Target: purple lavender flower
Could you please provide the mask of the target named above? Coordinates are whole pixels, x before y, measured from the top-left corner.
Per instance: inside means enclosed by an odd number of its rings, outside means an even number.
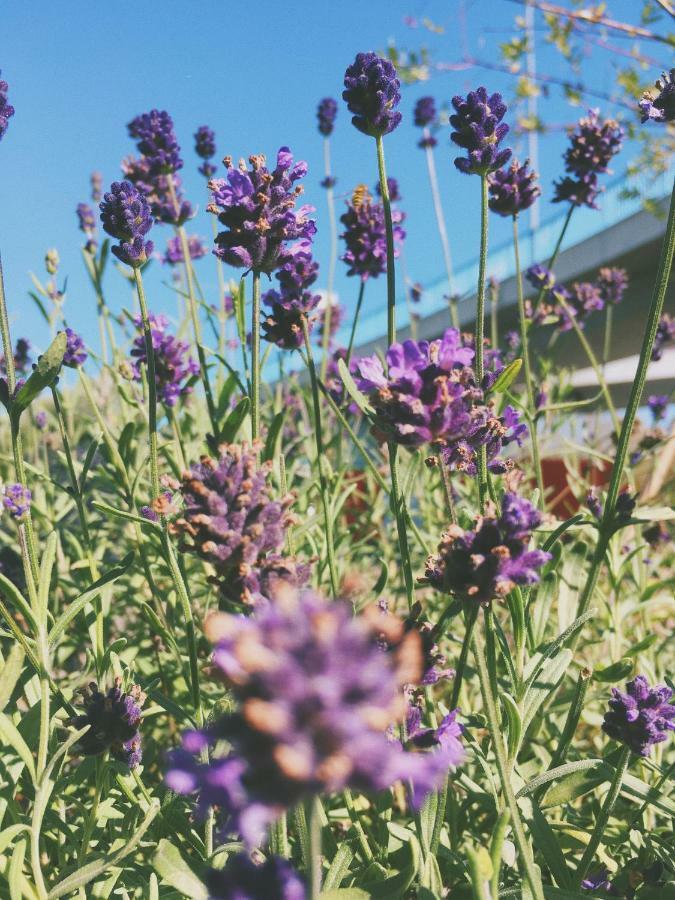
[[[435,123],[437,115],[436,107],[434,98],[430,96],[425,96],[418,99],[414,109],[414,125],[420,128],[425,128]]]
[[[199,167],[198,171],[207,178],[212,178],[216,171],[216,168],[210,161],[216,153],[215,135],[214,131],[204,124],[198,128],[194,135],[195,145],[195,153],[205,162]]]
[[[616,305],[620,303],[628,286],[629,281],[627,270],[616,267],[604,267],[599,270],[596,284],[603,302],[608,305]]]
[[[374,431],[378,438],[394,439],[397,443],[414,448],[429,443],[440,448],[446,461],[452,468],[474,476],[477,472],[477,454],[480,447],[485,446],[492,471],[504,471],[505,464],[498,458],[503,446],[513,440],[521,441],[522,429],[514,409],[507,407],[502,416],[496,416],[490,405],[486,404],[483,389],[477,385],[471,364],[475,355],[473,348],[465,343],[457,329],[447,329],[442,339],[431,342],[406,340],[403,344],[393,344],[386,353],[387,375],[378,356],[356,360],[358,387],[367,394],[375,412],[377,421]]]
[[[339,218],[345,229],[341,236],[345,240],[346,249],[341,259],[349,265],[348,275],[358,275],[362,281],[378,277],[386,272],[387,259],[385,218],[383,205],[373,201],[365,185],[359,185],[355,190],[351,201],[347,201],[347,211]],[[399,246],[405,238],[405,232],[402,227],[405,216],[399,209],[392,209],[395,247],[394,256],[398,257],[400,251]]]
[[[88,355],[84,345],[83,339],[68,326],[65,330],[67,340],[65,353],[63,359],[63,365],[72,368],[79,368],[86,360]]]
[[[399,184],[396,178],[390,176],[386,178],[389,197],[391,203],[400,202],[402,199]],[[374,188],[380,198],[382,195],[380,182],[378,181]]]
[[[394,64],[373,52],[357,53],[355,60],[346,70],[344,80],[345,89],[342,96],[353,116],[352,123],[360,132],[373,137],[381,137],[393,131],[400,123],[402,117],[397,108],[400,98],[400,84]]]
[[[0,141],[4,136],[8,127],[8,121],[15,113],[15,109],[8,101],[8,83],[0,78]]]
[[[87,203],[79,203],[76,208],[76,212],[78,219],[78,226],[87,238],[86,249],[94,253],[97,246],[96,238],[97,230],[97,224],[94,210]]]
[[[311,332],[315,318],[312,314],[320,299],[320,295],[312,293],[310,289],[317,279],[319,266],[312,258],[310,242],[304,240],[296,245],[279,260],[281,266],[277,271],[276,276],[280,283],[279,290],[272,289],[263,294],[262,303],[271,310],[262,321],[263,338],[283,349],[296,349],[304,343],[303,319]]]
[[[526,272],[526,278],[533,288],[539,291],[543,289],[549,291],[553,289],[556,283],[555,275],[549,269],[544,266],[536,264],[528,268]]]
[[[436,554],[427,560],[424,581],[443,593],[448,593],[464,601],[486,605],[496,598],[504,597],[517,585],[530,585],[539,582],[539,569],[551,558],[551,554],[538,549],[528,550],[532,532],[541,522],[541,515],[528,501],[508,491],[504,496],[501,517],[493,514],[477,518],[473,531],[466,531],[457,525],[452,525],[442,537]]]
[[[2,492],[3,496],[3,505],[12,517],[18,520],[23,518],[29,510],[32,498],[31,490],[20,483],[14,483],[5,485]]]
[[[110,192],[106,193],[100,205],[102,225],[105,231],[121,243],[112,246],[112,252],[120,261],[134,268],[144,265],[152,253],[153,242],[143,240],[152,227],[153,222],[147,200],[129,181],[112,182]]]
[[[320,182],[320,186],[326,189],[333,188],[337,183],[337,179],[332,176],[325,176]]]
[[[624,135],[622,127],[613,119],[601,120],[597,109],[590,109],[586,117],[581,118],[570,135],[570,144],[564,155],[565,170],[579,177],[603,174],[609,171],[608,167],[612,157],[620,151]]]
[[[153,216],[157,222],[179,226],[183,224],[195,215],[191,203],[182,196],[182,181],[178,174],[169,175],[152,173],[150,164],[145,157],[127,157],[122,162],[121,167],[125,178],[133,184],[143,195],[149,204]],[[170,176],[172,184],[168,183]]]
[[[287,147],[282,147],[277,154],[276,168],[271,172],[266,168],[264,155],[250,156],[250,170],[243,162],[235,169],[229,156],[224,161],[227,171],[227,179],[218,179],[208,183],[214,198],[208,209],[217,214],[219,222],[226,228],[217,235],[215,254],[233,266],[270,274],[279,266],[286,242],[313,238],[316,231],[315,223],[307,217],[314,208],[306,205],[295,209],[297,197],[302,193],[302,187],[296,184],[307,172],[307,165],[303,162],[294,163],[292,155]]]
[[[186,382],[193,376],[199,374],[199,365],[188,355],[189,347],[187,343],[178,340],[166,331],[169,321],[164,315],[149,314],[155,365],[155,379],[158,396],[165,405],[172,408],[181,397],[191,392],[192,388]],[[131,355],[133,357],[132,370],[134,380],[141,380],[141,365],[147,365],[147,359],[145,337],[142,331],[142,320],[139,314],[133,321],[141,333],[134,339]]]
[[[618,893],[608,878],[608,870],[604,867],[587,876],[581,883],[581,888],[585,890],[600,891],[614,895]]]
[[[647,757],[653,745],[665,741],[669,731],[675,730],[675,706],[670,703],[673,692],[667,685],[657,684],[651,689],[646,677],[639,675],[634,679],[626,684],[626,694],[613,687],[608,711],[604,715],[603,729],[608,736],[630,748],[633,753],[642,757]]]
[[[660,78],[654,83],[658,93],[654,98],[646,91],[638,105],[640,109],[642,124],[650,120],[659,123],[667,123],[675,120],[675,69],[671,69],[670,72],[663,72]]]
[[[13,356],[15,372],[18,376],[25,374],[29,371],[31,363],[30,354],[30,342],[25,338],[18,338],[16,342]],[[6,362],[3,354],[0,358],[0,372],[6,376]]]
[[[554,183],[554,196],[551,202],[568,202],[574,206],[586,206],[592,209],[598,209],[596,202],[600,190],[596,175],[592,174],[576,178],[564,176]]]
[[[90,725],[89,730],[81,737],[75,746],[75,751],[85,756],[96,755],[109,751],[114,758],[124,763],[132,770],[141,762],[142,755],[140,730],[141,710],[146,697],[138,685],[134,685],[126,692],[122,690],[121,679],[117,677],[113,686],[105,693],[101,692],[96,682],[91,682],[88,687],[80,690],[84,701],[84,712],[70,719],[70,724],[78,730]]]
[[[203,731],[184,734],[183,749],[173,754],[166,780],[170,788],[179,793],[198,792],[198,812],[215,805],[224,808],[227,831],[239,833],[249,845],[259,841],[265,828],[285,810],[313,794],[338,792],[348,786],[360,791],[383,791],[402,778],[416,786],[413,801],[417,803],[463,760],[462,747],[454,741],[432,753],[406,752],[398,742],[387,738],[386,729],[403,718],[405,707],[402,685],[418,682],[421,672],[419,637],[414,631],[405,632],[399,619],[382,616],[376,609],[355,617],[351,602],[327,601],[310,591],[286,591],[252,617],[215,616],[206,622],[209,637],[216,641],[213,663],[229,685],[236,707]],[[229,756],[214,756],[208,766],[198,763],[193,754],[216,740],[225,740],[232,747]],[[386,626],[388,643],[396,648],[387,652],[381,648],[382,631]]]
[[[98,171],[93,171],[90,176],[91,198],[95,205],[101,203],[103,192],[103,181],[102,174]]]
[[[208,869],[205,879],[209,894],[209,900],[306,900],[307,895],[304,882],[289,862],[281,857],[268,857],[261,865],[256,865],[247,853],[240,853],[229,857],[224,869]]]
[[[182,244],[179,236],[175,236],[168,240],[165,254],[162,261],[166,264],[173,266],[184,263]],[[207,254],[207,248],[203,240],[199,237],[195,235],[190,235],[187,239],[189,255],[191,260],[196,260],[203,257]]]
[[[263,589],[271,589],[278,580],[284,581],[284,569],[289,583],[303,586],[309,574],[309,569],[279,556],[287,530],[294,520],[289,510],[294,498],[290,494],[279,500],[273,499],[270,479],[271,463],[259,465],[255,448],[236,445],[222,445],[218,461],[205,456],[183,476],[182,491],[185,502],[184,514],[172,526],[174,531],[192,542],[185,545],[185,549],[198,555],[215,568],[214,582],[226,600],[249,605],[261,600]]]
[[[47,413],[44,411],[39,411],[35,416],[35,424],[39,431],[43,431],[46,429],[48,421]]]
[[[650,395],[647,400],[647,405],[653,417],[655,423],[665,418],[669,403],[669,399],[668,395]]]
[[[154,176],[162,174],[171,174],[177,172],[183,165],[172,119],[168,112],[154,109],[149,112],[135,117],[128,125],[129,136],[136,141],[138,150],[148,162],[150,175]]]
[[[462,725],[457,721],[458,709],[453,710],[445,716],[437,727],[423,727],[422,722],[422,713],[420,707],[416,705],[410,705],[406,717],[406,733],[409,744],[417,749],[431,749],[439,747],[446,749],[452,748],[454,753],[461,754],[462,750],[461,737],[464,730]]]
[[[325,137],[329,137],[333,132],[337,115],[338,108],[337,101],[331,97],[326,97],[319,102],[317,110],[318,128],[319,132]]]
[[[620,528],[629,521],[636,506],[636,496],[630,493],[628,489],[624,488],[619,492],[615,506],[615,520],[612,526],[616,529]],[[592,487],[586,497],[586,505],[596,519],[600,520],[603,515],[603,504],[597,494],[597,489]]]
[[[571,316],[582,329],[585,321],[591,313],[604,309],[604,304],[598,284],[589,282],[575,282],[570,290],[561,285],[556,285],[552,291],[552,297],[558,300],[563,299],[568,309],[563,308],[562,303],[555,307],[554,312],[558,318],[558,327],[560,331],[569,331],[572,327]]]
[[[660,318],[651,354],[652,361],[659,361],[662,357],[664,347],[675,341],[675,318],[665,312]]]
[[[529,160],[521,165],[514,159],[508,167],[492,173],[488,178],[490,198],[489,206],[492,211],[504,216],[516,216],[530,207],[541,193],[540,188],[537,183],[537,174],[528,168]]]
[[[603,507],[602,503],[597,494],[597,488],[592,487],[587,494],[585,502],[586,506],[594,517],[598,520],[600,520],[602,516]]]
[[[501,168],[509,159],[512,151],[507,148],[499,150],[499,145],[510,129],[502,120],[508,108],[498,92],[488,96],[485,87],[479,87],[476,91],[469,92],[466,98],[454,96],[451,103],[457,112],[450,117],[450,123],[455,130],[451,135],[452,141],[467,152],[467,157],[457,157],[454,162],[459,171],[465,174],[476,174],[484,176]]]

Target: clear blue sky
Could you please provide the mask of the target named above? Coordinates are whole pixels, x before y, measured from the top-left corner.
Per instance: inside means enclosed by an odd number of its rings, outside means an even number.
[[[48,343],[47,329],[28,296],[30,270],[44,276],[43,256],[50,246],[61,253],[61,277],[69,278],[65,311],[70,325],[95,341],[95,306],[80,256],[81,239],[74,212],[77,201],[89,200],[89,172],[100,169],[106,183],[119,178],[119,160],[134,149],[124,127],[134,115],[154,107],[167,109],[174,118],[186,165],[183,174],[188,196],[201,210],[188,229],[203,236],[211,235],[210,216],[204,212],[204,187],[192,149],[192,134],[198,125],[209,124],[217,131],[218,159],[227,152],[236,158],[263,151],[271,158],[284,143],[310,165],[305,198],[317,207],[317,257],[326,271],[328,240],[324,191],[317,185],[322,176],[322,142],[315,125],[316,102],[325,95],[340,97],[344,70],[357,51],[383,48],[391,37],[400,45],[432,44],[438,58],[458,58],[457,0],[353,0],[281,3],[261,0],[256,4],[207,0],[149,2],[134,4],[39,0],[29,4],[13,3],[4,8],[0,64],[16,114],[0,147],[0,240],[14,338],[26,334],[38,350]],[[441,102],[480,83],[507,92],[514,82],[505,75],[472,71],[440,75],[403,91],[404,124],[386,140],[389,172],[400,180],[407,217],[406,259],[411,278],[425,281],[443,271],[422,153],[417,147],[411,112],[416,98],[430,92]],[[439,136],[437,163],[454,257],[459,263],[475,256],[478,237],[478,180],[455,172],[447,130]],[[376,175],[374,142],[356,132],[341,101],[333,148],[339,210],[345,197],[359,181],[372,186]],[[472,50],[495,56],[490,48],[505,37],[518,7],[505,0],[469,1],[468,40]],[[152,309],[174,313],[176,299],[162,282],[170,276],[157,262],[146,279]],[[546,195],[558,171],[563,135],[546,138],[539,166]],[[104,288],[113,310],[129,303],[129,289],[111,265]],[[446,27],[443,35],[434,36],[404,23],[407,15],[430,18]],[[210,256],[198,263],[201,279],[214,301],[215,265]],[[554,92],[547,117],[563,123],[574,116]],[[340,299],[350,304],[357,287],[338,264]],[[171,231],[165,225],[154,230],[157,247],[162,250]],[[369,287],[371,301],[385,291],[384,278]],[[612,12],[619,17],[631,7],[628,0],[613,4]],[[595,75],[602,80],[609,72],[598,65]],[[542,216],[551,213],[545,198]],[[625,154],[617,170],[629,161]]]

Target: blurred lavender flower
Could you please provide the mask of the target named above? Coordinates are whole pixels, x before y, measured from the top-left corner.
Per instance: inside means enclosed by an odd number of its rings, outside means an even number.
[[[387,739],[386,730],[406,714],[402,685],[418,682],[421,672],[419,637],[414,631],[405,632],[399,619],[384,617],[376,610],[355,617],[351,602],[325,600],[312,592],[285,591],[253,617],[216,616],[206,622],[208,635],[217,642],[212,660],[229,685],[237,707],[203,731],[184,734],[183,750],[174,752],[166,778],[169,788],[179,793],[199,792],[198,810],[202,812],[214,804],[224,809],[227,831],[240,833],[249,845],[259,841],[266,827],[284,811],[311,795],[337,792],[348,786],[363,791],[382,791],[401,779],[414,784],[413,802],[418,804],[428,792],[439,785],[451,767],[463,761],[463,751],[458,742],[450,742],[433,753],[407,753],[397,741]],[[199,764],[193,754],[216,740],[226,740],[232,748],[229,756],[212,758],[210,765]],[[380,645],[382,631],[386,626],[388,643],[396,648],[385,653]]]
[[[436,554],[427,560],[424,581],[443,593],[449,593],[461,600],[486,605],[496,598],[504,597],[517,585],[530,585],[539,582],[539,569],[551,558],[551,554],[538,549],[528,550],[532,532],[541,522],[541,513],[526,500],[511,492],[504,494],[501,517],[493,514],[477,518],[473,531],[466,531],[457,525],[452,525],[442,537]]]
[[[87,238],[86,249],[90,252],[96,252],[97,244],[96,238],[97,234],[97,224],[94,210],[87,203],[79,203],[76,208],[76,212],[78,219],[78,226]]]
[[[431,342],[406,340],[403,344],[393,344],[386,353],[387,375],[378,356],[356,360],[358,387],[367,394],[377,416],[376,436],[414,448],[429,443],[441,448],[445,461],[453,468],[474,476],[477,471],[477,455],[479,447],[486,446],[491,471],[503,472],[506,465],[498,456],[504,446],[513,440],[520,442],[523,429],[514,410],[508,406],[499,418],[486,403],[483,390],[477,385],[471,364],[475,355],[473,348],[465,343],[457,329],[447,329],[442,339]]]
[[[142,757],[140,727],[141,709],[146,697],[138,685],[134,685],[126,692],[121,689],[121,678],[117,677],[113,686],[104,694],[95,682],[80,690],[84,703],[84,712],[71,718],[69,724],[78,729],[90,726],[89,730],[81,737],[75,746],[75,751],[83,755],[97,755],[109,751],[114,758],[126,764],[130,769],[134,769],[140,762]]]
[[[93,203],[98,205],[101,202],[103,194],[103,178],[101,172],[95,171],[90,174],[91,198]]]
[[[150,176],[171,174],[177,172],[183,165],[172,119],[168,112],[155,109],[136,117],[127,125],[129,136],[136,141],[138,149],[148,163]]]
[[[4,136],[8,127],[8,121],[15,113],[15,109],[8,101],[8,83],[0,78],[0,141]]]
[[[319,132],[325,137],[329,137],[332,133],[334,129],[338,108],[337,101],[331,97],[326,97],[319,102],[317,110],[318,128]]]
[[[618,894],[611,883],[608,878],[608,870],[604,867],[589,875],[581,882],[581,888],[585,890],[601,891],[613,895]]]
[[[155,365],[155,379],[158,397],[167,407],[173,407],[181,397],[191,392],[191,387],[186,383],[191,377],[199,373],[199,366],[188,354],[190,345],[177,339],[166,331],[169,322],[166,316],[149,313]],[[141,365],[147,365],[145,337],[142,330],[142,318],[138,314],[133,321],[141,333],[134,339],[131,355],[133,359],[132,368],[134,380],[141,380]]]
[[[204,161],[198,170],[204,176],[209,179],[217,172],[216,168],[210,161],[216,153],[215,135],[214,131],[204,124],[198,128],[194,135],[196,155]]]
[[[668,407],[669,401],[668,395],[650,395],[647,400],[647,405],[653,417],[654,422],[658,422],[664,418]]]
[[[654,83],[658,94],[654,97],[646,91],[638,104],[641,114],[642,124],[650,120],[659,123],[665,123],[675,121],[675,69],[671,69],[670,72],[663,72],[660,78]]]
[[[262,321],[263,338],[283,349],[296,349],[302,345],[304,341],[302,322],[304,318],[311,332],[315,318],[312,314],[320,300],[320,295],[312,293],[310,289],[318,277],[319,264],[312,259],[310,241],[301,241],[279,259],[280,268],[276,271],[276,278],[280,281],[279,290],[272,289],[263,294],[262,303],[271,310]]]
[[[15,344],[15,348],[13,356],[15,372],[18,375],[27,374],[31,366],[30,351],[30,342],[25,338],[18,338]],[[0,372],[6,376],[6,362],[3,354],[0,358]]]
[[[589,110],[587,116],[580,119],[576,127],[570,134],[570,143],[564,155],[565,169],[569,174],[554,183],[555,191],[553,202],[568,202],[577,206],[585,205],[591,208],[597,208],[595,202],[598,192],[597,176],[609,171],[608,167],[611,160],[621,149],[624,133],[620,125],[614,119],[600,120],[599,110]]]
[[[224,869],[208,869],[204,878],[209,892],[209,900],[306,900],[307,895],[304,882],[289,862],[283,858],[270,856],[261,865],[256,865],[246,853],[229,855]]]
[[[174,236],[168,240],[165,254],[161,260],[165,263],[173,266],[184,263],[182,244],[179,236]],[[207,248],[202,238],[195,235],[190,235],[187,239],[189,256],[191,260],[196,260],[203,257],[207,254]]]
[[[592,209],[598,209],[596,202],[600,190],[597,180],[597,176],[592,174],[577,178],[573,178],[569,176],[564,176],[554,183],[554,196],[551,202],[568,202],[574,206],[586,206]]]
[[[112,183],[110,192],[106,193],[100,205],[102,225],[105,231],[121,243],[112,246],[112,253],[122,262],[134,268],[144,265],[152,253],[153,242],[143,240],[151,228],[153,223],[148,203],[142,193],[128,181]]]
[[[569,311],[579,326],[583,328],[585,321],[591,313],[604,309],[604,304],[598,284],[589,282],[575,282],[570,290],[560,285],[553,288],[552,295],[555,299],[563,298]],[[560,305],[553,309],[558,318],[558,327],[560,331],[567,331],[573,327],[567,310]]]
[[[424,130],[423,137],[418,143],[418,147],[423,148],[436,146],[437,142],[436,138],[431,134],[430,127],[435,124],[437,117],[436,107],[434,97],[426,96],[419,99],[415,105],[414,114],[414,125]]]
[[[65,353],[63,359],[63,365],[72,368],[77,368],[84,364],[88,355],[82,338],[70,328],[66,327],[65,332],[67,340]]]
[[[214,199],[207,209],[215,213],[225,229],[218,234],[214,253],[230,265],[269,274],[279,266],[286,242],[312,238],[316,231],[315,223],[307,217],[314,208],[306,205],[295,209],[297,197],[302,193],[302,187],[296,184],[307,172],[307,165],[303,162],[294,163],[292,155],[286,146],[278,151],[275,169],[270,172],[265,165],[265,156],[250,156],[250,169],[241,161],[238,168],[234,168],[230,157],[224,159],[227,172],[227,179],[217,179],[208,183]]]
[[[629,281],[627,270],[616,267],[604,267],[600,268],[596,282],[600,295],[604,303],[610,305],[615,305],[620,303],[628,286]]]
[[[553,289],[556,283],[555,275],[549,269],[544,266],[536,264],[528,268],[526,272],[526,278],[535,290],[544,290],[549,291]]]
[[[613,687],[608,711],[604,715],[603,729],[608,736],[630,748],[633,753],[646,758],[655,744],[665,741],[669,731],[675,730],[675,706],[670,703],[673,692],[667,685],[657,684],[651,689],[646,677],[639,675],[634,679],[626,684],[626,694]]]
[[[387,178],[387,185],[389,197],[391,203],[400,202],[402,199],[399,184],[396,178],[389,176]],[[382,193],[379,181],[375,185],[375,192],[381,197]]]
[[[191,203],[182,196],[182,181],[178,174],[169,175],[165,174],[152,174],[150,165],[146,157],[127,157],[122,161],[121,168],[125,178],[137,187],[150,205],[152,214],[156,221],[177,226],[181,225],[194,216],[194,211]]]
[[[394,64],[373,52],[357,53],[355,60],[346,70],[344,80],[345,89],[342,96],[353,116],[352,123],[360,132],[373,137],[381,137],[393,131],[400,123],[402,117],[397,108],[400,98],[400,84]]]
[[[450,118],[450,123],[455,130],[451,135],[452,141],[467,152],[467,157],[456,157],[454,162],[459,171],[465,174],[476,174],[484,176],[501,168],[510,159],[512,151],[506,148],[500,150],[499,146],[509,130],[509,126],[501,121],[508,109],[499,92],[488,96],[485,87],[480,87],[475,91],[469,92],[466,98],[459,96],[453,97],[452,104],[456,111]]]
[[[383,205],[373,201],[365,185],[359,185],[355,190],[351,201],[347,201],[347,211],[339,218],[345,229],[341,236],[345,240],[346,249],[341,258],[349,267],[347,274],[359,276],[362,281],[378,277],[386,272],[387,259],[385,218]],[[395,247],[394,256],[399,257],[399,246],[405,238],[405,232],[402,227],[405,216],[399,209],[392,209],[392,213]]]
[[[3,505],[12,517],[18,520],[24,517],[30,508],[32,497],[31,490],[20,483],[6,484],[2,491],[3,501]]]
[[[225,600],[248,605],[255,603],[279,582],[287,580],[292,584],[305,585],[310,569],[278,555],[284,544],[287,530],[294,520],[289,510],[294,498],[290,494],[279,500],[273,499],[270,481],[271,463],[259,465],[255,448],[236,445],[222,445],[219,460],[202,457],[201,462],[184,475],[181,489],[185,502],[184,514],[173,523],[173,531],[191,541],[183,548],[209,562],[216,569],[213,581]]]
[[[630,493],[628,489],[624,488],[619,492],[615,506],[615,520],[612,524],[615,529],[620,527],[629,521],[636,506],[636,496]],[[586,505],[596,519],[600,520],[603,515],[603,504],[597,494],[597,489],[592,487],[586,497]]]
[[[675,341],[675,318],[665,312],[660,318],[651,354],[652,361],[659,361],[662,357],[664,347]]]
[[[35,424],[39,431],[43,431],[46,429],[48,421],[47,413],[45,411],[41,411],[35,414]]]
[[[440,724],[436,727],[423,727],[422,722],[422,711],[418,705],[410,705],[406,717],[406,732],[408,744],[412,747],[422,750],[441,748],[452,753],[461,755],[463,751],[462,745],[460,740],[464,730],[462,725],[457,720],[458,708],[444,716]]]
[[[537,183],[537,174],[529,168],[529,159],[521,165],[514,159],[509,166],[492,173],[488,178],[489,191],[490,195],[489,206],[492,211],[504,216],[515,216],[530,207],[541,193],[541,189]]]

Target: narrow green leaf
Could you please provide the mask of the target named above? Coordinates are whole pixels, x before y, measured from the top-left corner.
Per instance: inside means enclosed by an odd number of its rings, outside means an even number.
[[[507,743],[509,759],[513,760],[516,758],[520,744],[522,733],[522,723],[519,709],[513,697],[508,692],[501,692],[500,697],[504,709],[506,713],[509,725]]]
[[[25,657],[25,653],[20,644],[14,644],[7,657],[0,673],[0,712],[4,709],[11,697],[12,693],[21,674]]]
[[[337,889],[347,875],[352,862],[354,858],[354,852],[349,843],[346,841],[339,846],[334,856],[323,883],[324,893],[333,889]]]
[[[120,519],[136,522],[144,526],[153,528],[159,531],[159,527],[156,523],[142,517],[123,510],[116,509],[108,504],[98,501],[92,501],[91,506],[99,511]]]
[[[616,662],[605,666],[599,666],[593,669],[592,680],[601,683],[615,683],[627,680],[633,672],[635,667],[635,661],[628,656]]]
[[[78,488],[80,496],[84,495],[85,486],[87,477],[102,438],[100,434],[92,440],[85,455],[79,480]]]
[[[192,871],[184,860],[179,850],[169,840],[162,838],[152,860],[153,867],[163,881],[192,900],[206,900],[208,893],[205,886]]]
[[[31,374],[18,392],[11,405],[13,418],[17,418],[45,388],[51,386],[59,374],[67,344],[66,332],[59,332],[45,352],[40,356],[36,365]]]
[[[543,702],[555,688],[564,675],[571,662],[573,655],[571,650],[565,649],[543,666],[533,682],[521,704],[523,737],[525,735],[536,713]]]
[[[375,413],[365,396],[357,387],[349,370],[344,361],[341,358],[338,362],[338,370],[346,390],[362,412],[367,416],[371,416]]]
[[[561,779],[575,772],[588,770],[605,764],[602,759],[586,759],[562,765],[546,772],[530,781],[520,789],[516,795],[517,799],[537,791],[542,786],[552,781]]]
[[[321,892],[319,896],[319,900],[369,900],[373,895],[366,891],[359,888],[340,888]]]
[[[23,883],[25,879],[22,873],[26,849],[26,839],[16,842],[12,855],[8,872],[8,880],[11,900],[22,900],[23,896]]]
[[[12,747],[24,763],[34,784],[35,783],[36,775],[34,759],[28,746],[12,721],[6,714],[0,712],[0,737],[5,745]]]
[[[53,567],[56,555],[58,536],[56,531],[52,531],[48,536],[45,549],[41,560],[39,576],[38,591],[38,603],[42,622],[46,624],[47,620],[48,602],[50,590]]]
[[[506,391],[516,379],[524,362],[521,358],[517,358],[504,368],[494,383],[491,389],[490,393],[502,393]]]
[[[281,411],[274,416],[270,425],[262,454],[262,461],[266,461],[275,459],[278,453],[284,420],[286,413],[285,406]]]
[[[248,397],[243,397],[229,414],[221,427],[219,435],[215,437],[217,444],[232,442],[235,438],[239,429],[248,415],[250,406],[250,401]],[[211,447],[212,451],[216,452],[218,446]]]

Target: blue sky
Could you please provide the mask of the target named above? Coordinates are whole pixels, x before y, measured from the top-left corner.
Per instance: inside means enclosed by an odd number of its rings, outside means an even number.
[[[305,198],[317,207],[317,257],[326,271],[328,246],[325,196],[318,184],[322,176],[322,143],[315,124],[316,102],[325,95],[340,96],[344,69],[358,50],[383,48],[390,38],[403,47],[429,43],[439,58],[458,58],[457,0],[343,0],[339,3],[260,0],[255,4],[219,0],[165,1],[133,5],[62,0],[58,3],[42,2],[9,5],[3,12],[0,64],[17,112],[0,147],[0,241],[14,338],[26,334],[38,350],[48,343],[47,329],[28,296],[31,270],[44,277],[43,258],[48,247],[56,247],[62,257],[60,278],[69,278],[65,311],[68,322],[89,340],[96,340],[95,306],[80,256],[81,239],[74,212],[77,202],[89,199],[89,172],[100,169],[106,183],[119,178],[119,160],[134,149],[124,127],[134,115],[156,106],[172,113],[183,149],[185,193],[201,208],[189,231],[205,236],[211,233],[210,217],[204,211],[204,187],[191,146],[195,127],[207,123],[217,131],[219,158],[227,152],[236,158],[263,151],[270,159],[284,143],[310,165]],[[386,140],[389,173],[400,179],[407,218],[406,261],[412,279],[431,280],[443,271],[422,152],[417,147],[411,112],[416,98],[430,92],[440,103],[481,83],[506,92],[513,83],[506,75],[473,71],[436,75],[430,82],[403,89],[404,124]],[[437,164],[454,258],[460,263],[476,256],[478,235],[478,179],[460,175],[454,168],[447,130],[440,135]],[[333,148],[339,211],[356,183],[375,184],[375,142],[356,132],[341,101]],[[471,48],[494,58],[493,45],[504,38],[518,8],[510,2],[469,2],[467,39]],[[151,308],[172,314],[176,307],[167,270],[157,262],[146,277]],[[558,170],[564,138],[560,132],[544,141],[540,166],[545,194]],[[111,266],[104,285],[108,302],[116,310],[129,303],[129,287]],[[405,16],[428,17],[446,27],[440,36],[407,26]],[[546,115],[562,124],[575,116],[553,91]],[[215,264],[209,256],[198,264],[201,281],[215,301]],[[353,303],[356,287],[340,263],[337,290],[347,304]],[[381,301],[386,285],[383,278],[369,287],[366,303]],[[591,59],[588,64],[598,81],[609,77],[609,68]],[[164,225],[152,235],[162,250],[171,231]],[[618,18],[631,8],[629,0],[620,0],[611,10]],[[541,63],[564,71],[547,50]],[[501,224],[494,223],[493,238],[499,240]],[[541,216],[551,214],[546,199]]]

